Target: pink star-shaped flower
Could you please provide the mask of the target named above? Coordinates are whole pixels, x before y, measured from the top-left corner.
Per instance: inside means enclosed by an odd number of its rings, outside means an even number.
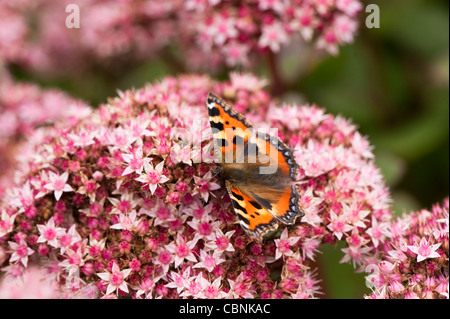
[[[12,231],[14,224],[15,217],[18,215],[16,214],[9,215],[6,211],[2,211],[0,221],[0,237],[2,237],[8,233]]]
[[[137,219],[136,214],[137,214],[135,210],[134,210],[129,213],[130,214],[123,213],[119,213],[119,221],[118,223],[111,226],[110,227],[110,228],[115,229],[122,229],[129,230],[136,229],[137,226],[141,220],[142,219]]]
[[[13,251],[10,258],[10,262],[20,261],[23,265],[23,266],[27,267],[28,260],[28,256],[34,253],[32,249],[28,247],[25,241],[23,241],[20,243],[9,241],[8,243],[10,247]]]
[[[275,243],[277,247],[275,257],[275,259],[279,259],[282,256],[289,256],[293,255],[293,251],[291,250],[291,246],[295,244],[301,238],[296,236],[292,237],[288,237],[288,233],[287,228],[285,228],[282,233],[279,239],[275,239]]]
[[[169,181],[168,177],[162,174],[163,169],[164,165],[164,161],[160,162],[155,168],[150,162],[150,159],[146,158],[144,161],[144,165],[145,173],[139,176],[136,180],[148,185],[150,190],[153,195],[158,185]]]
[[[215,268],[215,266],[225,261],[226,260],[219,257],[223,254],[222,253],[221,251],[216,251],[212,253],[208,253],[203,250],[200,251],[200,257],[199,255],[200,262],[194,265],[193,268],[203,268],[210,272]]]
[[[63,192],[70,192],[74,190],[72,188],[67,182],[69,176],[68,172],[64,172],[61,176],[51,171],[49,173],[49,182],[43,186],[48,190],[53,191],[54,191],[54,195],[56,200],[58,201],[62,195]]]
[[[343,234],[351,230],[352,230],[352,226],[348,225],[347,222],[347,217],[344,213],[338,216],[333,210],[330,210],[330,217],[331,221],[327,228],[333,232],[336,237],[340,240],[342,238]]]
[[[143,151],[142,146],[140,146],[132,153],[122,153],[122,157],[124,161],[125,161],[127,165],[125,169],[122,174],[122,176],[124,176],[130,174],[134,172],[138,174],[141,174],[144,167]]]
[[[196,185],[197,185],[196,192],[200,193],[203,199],[207,202],[209,197],[210,192],[214,191],[215,190],[220,189],[220,185],[216,183],[211,181],[213,178],[212,171],[208,171],[204,176],[200,178],[201,177],[194,176],[194,180]]]
[[[175,256],[175,267],[178,267],[185,259],[192,262],[198,262],[194,255],[193,250],[199,238],[198,236],[194,236],[194,239],[190,241],[186,241],[184,236],[178,234],[175,242],[171,242],[167,247],[168,251]]]
[[[40,235],[37,241],[39,243],[47,243],[52,246],[56,248],[60,247],[59,246],[59,238],[65,234],[65,230],[64,228],[56,227],[53,217],[48,220],[48,222],[44,225],[37,225],[37,227],[40,233]]]
[[[106,294],[107,295],[115,291],[121,290],[124,292],[129,293],[128,289],[127,284],[125,280],[131,272],[131,269],[125,269],[121,271],[118,265],[115,262],[112,267],[112,271],[110,272],[99,273],[97,274],[100,278],[108,283]]]
[[[417,254],[417,262],[420,262],[428,258],[433,258],[440,257],[439,253],[435,251],[440,247],[441,243],[430,245],[424,237],[423,236],[420,242],[417,246],[413,245],[407,246],[410,250],[416,254]]]

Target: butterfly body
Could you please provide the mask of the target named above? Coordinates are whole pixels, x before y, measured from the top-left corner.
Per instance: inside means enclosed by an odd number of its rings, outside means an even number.
[[[221,174],[237,215],[244,230],[261,241],[266,233],[278,227],[278,221],[287,224],[293,224],[297,217],[303,216],[298,204],[300,196],[294,184],[296,173],[298,168],[291,150],[278,138],[265,133],[257,134],[250,123],[239,113],[213,93],[208,93],[207,105],[215,146],[216,157],[220,159],[221,167]]]

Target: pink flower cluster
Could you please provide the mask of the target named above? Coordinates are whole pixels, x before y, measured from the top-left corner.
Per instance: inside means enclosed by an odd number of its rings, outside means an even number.
[[[16,183],[9,188],[0,206],[0,263],[4,278],[11,280],[18,278],[32,265],[40,266],[58,281],[59,297],[92,296],[96,291],[98,297],[107,298],[125,297],[134,298],[317,298],[320,294],[319,279],[312,264],[322,243],[347,242],[343,262],[351,262],[363,270],[376,263],[385,250],[392,233],[389,193],[374,162],[370,144],[348,120],[325,113],[323,109],[309,105],[277,105],[263,88],[266,82],[251,75],[233,73],[227,82],[216,82],[206,76],[192,75],[169,77],[140,89],[123,92],[72,127],[58,124],[39,128],[40,139],[26,146],[36,155],[22,158],[21,170],[16,171]],[[299,165],[298,188],[302,195],[300,205],[305,214],[292,228],[281,226],[278,232],[261,243],[247,236],[236,221],[236,216],[223,184],[216,174],[218,166],[212,160],[212,136],[205,101],[209,90],[231,101],[258,128],[277,127],[279,136],[293,148]]]
[[[15,165],[16,160],[24,159],[34,154],[33,149],[22,148],[22,152],[14,159],[17,149],[21,144],[30,141],[30,143],[37,143],[44,137],[35,129],[40,126],[50,125],[55,122],[57,122],[68,127],[74,126],[81,119],[88,116],[91,113],[92,109],[82,101],[72,98],[61,91],[52,89],[44,90],[35,85],[27,83],[18,83],[13,81],[10,77],[5,75],[4,77],[0,77],[0,185],[0,203],[2,195],[13,177],[11,168]]]
[[[115,1],[84,0],[75,2],[80,8],[80,28],[66,28],[66,20],[69,15],[65,2],[39,0],[35,1],[24,0],[19,2],[0,1],[0,60],[47,72],[72,72],[81,70],[91,63],[102,64],[114,58],[117,67],[119,57],[132,57],[127,61],[151,58],[162,53],[163,59],[171,54],[167,47],[182,48],[183,56],[178,59],[189,69],[204,67],[246,65],[257,60],[261,53],[268,51],[276,53],[287,43],[301,40],[315,44],[319,50],[325,50],[332,54],[337,54],[339,45],[351,43],[358,27],[357,16],[363,7],[359,0],[257,0],[249,1],[199,0],[141,1],[137,0]]]
[[[403,298],[408,299],[431,298],[449,298],[449,199],[447,198],[442,205],[434,205],[431,210],[424,209],[418,212],[407,214],[396,220],[389,226],[390,240],[384,244],[383,259],[367,269],[373,272],[367,276],[367,280],[374,292],[366,298]]]

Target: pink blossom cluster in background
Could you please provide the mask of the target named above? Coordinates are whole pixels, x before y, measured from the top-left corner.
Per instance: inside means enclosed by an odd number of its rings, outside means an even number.
[[[320,296],[320,282],[313,264],[322,243],[346,242],[342,262],[351,262],[358,270],[366,271],[385,258],[397,235],[391,217],[389,193],[374,162],[370,144],[348,120],[325,113],[323,109],[313,105],[276,104],[264,89],[265,82],[249,74],[232,73],[227,82],[216,82],[207,76],[191,75],[167,78],[137,90],[123,92],[72,126],[59,122],[35,130],[38,137],[22,146],[35,156],[22,156],[20,148],[15,181],[7,191],[0,206],[0,262],[4,280],[0,290],[12,287],[9,283],[22,277],[30,267],[37,266],[58,284],[52,294],[57,297],[208,298],[315,298]],[[258,128],[278,127],[280,137],[293,148],[300,167],[298,188],[302,195],[300,205],[306,215],[292,227],[280,227],[279,232],[261,243],[249,238],[236,221],[236,216],[221,181],[216,175],[217,164],[213,163],[212,138],[205,102],[209,90],[229,99]],[[448,279],[448,235],[444,233],[429,244],[447,240],[437,251],[444,264],[439,283]],[[419,245],[420,239],[412,236],[407,246]]]
[[[340,46],[352,42],[358,27],[357,15],[363,7],[359,0],[256,0],[239,2],[224,0],[196,0],[144,1],[138,0],[116,1],[82,0],[69,2],[80,6],[80,28],[66,28],[66,19],[71,12],[66,12],[66,2],[41,0],[33,1],[26,0],[12,1],[0,0],[0,61],[8,65],[17,65],[37,72],[64,74],[82,71],[94,64],[109,67],[117,67],[122,63],[147,59],[160,55],[164,59],[170,59],[182,64],[182,68],[195,69],[206,68],[210,70],[222,65],[232,66],[241,65],[247,66],[256,61],[265,52],[278,53],[285,44],[298,41],[312,43],[319,49],[336,55]],[[183,56],[176,56],[174,48],[179,48]]]
[[[384,252],[382,260],[370,267],[371,274],[367,276],[367,280],[373,288],[374,292],[366,298],[404,298],[408,299],[431,298],[449,298],[449,199],[447,198],[442,205],[435,204],[431,210],[424,209],[418,212],[413,212],[395,220],[389,227],[390,239],[384,246]]]
[[[29,139],[35,143],[43,137],[36,128],[40,126],[51,125],[56,121],[63,125],[70,127],[78,123],[80,119],[88,116],[91,112],[91,108],[82,101],[72,98],[60,90],[52,89],[41,89],[35,84],[15,82],[10,76],[6,75],[0,78],[0,190],[0,202],[5,190],[11,182],[13,172],[12,168],[15,164],[16,159],[34,156],[33,152],[24,147],[18,155],[17,150],[23,142]]]

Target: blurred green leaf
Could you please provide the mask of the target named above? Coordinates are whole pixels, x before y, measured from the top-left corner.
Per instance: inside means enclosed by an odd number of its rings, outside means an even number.
[[[378,151],[375,149],[374,153],[376,158],[376,164],[380,169],[384,177],[386,184],[390,187],[395,186],[401,179],[404,175],[406,171],[406,161],[400,157],[390,152]]]
[[[404,213],[408,214],[414,211],[417,211],[423,208],[417,199],[411,194],[404,191],[400,190],[398,191],[393,191],[391,195],[392,195],[393,202],[392,209],[394,213],[394,216],[400,216]]]
[[[119,85],[121,90],[126,90],[132,88],[138,88],[143,86],[148,83],[153,83],[157,81],[170,74],[170,69],[166,64],[159,60],[151,60],[132,69],[120,79]]]
[[[429,152],[439,146],[448,137],[449,131],[448,121],[449,115],[449,110],[448,106],[449,102],[448,90],[441,90],[437,89],[430,92],[427,96],[427,102],[428,106],[426,110],[413,119],[407,122],[403,125],[399,127],[393,127],[392,129],[382,132],[372,138],[372,142],[379,148],[390,151],[409,160],[415,159]]]
[[[395,0],[385,1],[379,4],[380,8],[381,22],[380,30],[385,38],[389,39],[420,54],[431,58],[448,48],[449,30],[448,10],[443,10],[440,3],[427,0],[409,0],[407,1]]]
[[[325,291],[325,297],[331,299],[339,298],[340,299],[359,299],[363,298],[364,294],[369,294],[371,293],[370,289],[365,286],[365,274],[361,273],[356,273],[352,265],[349,264],[339,263],[343,256],[341,249],[345,247],[346,243],[340,241],[336,247],[328,244],[321,245],[322,254],[318,254],[318,262],[321,269],[319,275],[324,281],[320,283]]]

